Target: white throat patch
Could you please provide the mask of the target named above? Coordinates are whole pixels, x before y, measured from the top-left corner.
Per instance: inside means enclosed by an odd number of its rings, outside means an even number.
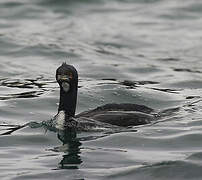
[[[69,83],[65,82],[62,82],[62,87],[65,92],[68,92],[70,90],[70,86]]]
[[[65,128],[65,111],[59,111],[58,114],[57,113],[55,120],[56,118],[56,128],[60,130],[64,130]]]

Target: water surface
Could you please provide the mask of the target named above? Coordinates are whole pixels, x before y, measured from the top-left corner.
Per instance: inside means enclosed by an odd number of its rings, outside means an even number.
[[[202,164],[201,126],[202,104],[201,100],[202,76],[202,44],[201,19],[202,2],[194,0],[113,0],[109,1],[103,0],[94,1],[90,0],[34,0],[30,1],[20,0],[1,0],[0,6],[0,124],[21,125],[30,122],[39,122],[48,120],[56,114],[58,105],[59,89],[55,79],[55,70],[64,61],[74,65],[79,73],[79,92],[77,113],[111,102],[121,103],[122,102],[143,104],[153,108],[157,111],[178,107],[179,110],[157,123],[133,128],[128,131],[112,133],[100,132],[84,132],[77,134],[60,134],[40,128],[26,127],[14,132],[10,135],[0,136],[0,179],[7,179],[130,179],[142,180],[150,179],[161,180],[174,179],[178,180],[191,179],[196,180],[202,178],[201,168]],[[1,127],[2,134],[6,131],[7,127]]]

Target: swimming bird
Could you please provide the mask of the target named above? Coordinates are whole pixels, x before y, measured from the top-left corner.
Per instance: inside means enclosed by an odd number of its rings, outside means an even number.
[[[115,103],[103,105],[91,110],[83,112],[77,115],[75,115],[77,101],[78,83],[78,74],[76,69],[71,65],[64,63],[59,67],[57,68],[56,73],[56,80],[59,85],[60,89],[60,95],[58,111],[57,115],[52,119],[53,126],[60,130],[64,130],[68,128],[72,128],[77,130],[86,131],[90,129],[98,127],[100,128],[105,127],[103,128],[112,127],[124,127],[141,125],[146,124],[151,122],[156,117],[151,113],[154,113],[154,110],[144,105],[132,104],[127,103],[117,104]]]

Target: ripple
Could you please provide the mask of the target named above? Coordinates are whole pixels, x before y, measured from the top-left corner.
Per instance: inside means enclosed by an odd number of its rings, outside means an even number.
[[[176,61],[180,61],[180,59],[179,58],[175,58],[170,57],[166,58],[159,58],[156,60],[168,62],[167,61],[169,62],[170,60],[171,62],[174,61],[175,62]]]
[[[9,88],[9,92],[12,92],[12,90],[18,88],[23,90],[19,93],[4,93],[4,95],[0,95],[0,100],[4,100],[20,98],[31,98],[38,97],[44,94],[45,92],[53,90],[51,89],[53,88],[49,85],[56,82],[51,80],[46,79],[42,76],[35,79],[23,79],[25,80],[19,79],[2,79],[0,80],[0,84],[2,87],[6,87]],[[29,89],[28,91],[25,89]],[[35,90],[30,90],[33,89]]]
[[[193,79],[194,80],[177,81],[179,82],[174,83],[170,83],[170,85],[174,87],[181,88],[186,89],[184,88],[189,89],[201,89],[202,87],[202,81]]]
[[[201,152],[202,124],[201,117],[202,113],[201,92],[202,83],[201,42],[201,2],[194,0],[173,0],[169,1],[159,0],[97,0],[35,0],[31,1],[21,0],[1,0],[0,5],[0,57],[1,61],[0,68],[0,116],[2,125],[0,129],[0,134],[7,133],[0,137],[1,171],[0,179],[122,179],[141,179],[162,180],[172,179],[181,180],[188,179],[201,180]],[[65,60],[77,67],[79,74],[79,94],[77,112],[81,112],[108,103],[129,103],[144,104],[168,116],[156,122],[145,126],[105,132],[79,132],[75,141],[79,141],[80,146],[75,149],[74,142],[63,142],[56,132],[46,129],[39,123],[50,119],[57,111],[57,106],[59,95],[59,89],[55,79],[55,69]],[[20,125],[32,122],[32,125],[18,129]]]
[[[175,68],[172,70],[179,72],[184,72],[197,73],[202,73],[202,71],[195,70],[183,68]]]
[[[151,88],[151,89],[164,92],[171,93],[179,94],[179,89],[165,89],[161,88],[163,89],[159,88]]]

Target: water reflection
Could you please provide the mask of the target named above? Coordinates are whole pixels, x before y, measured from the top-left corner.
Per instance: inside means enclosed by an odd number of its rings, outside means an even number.
[[[62,141],[63,145],[63,147],[67,147],[65,149],[65,155],[63,155],[63,159],[61,160],[59,164],[59,168],[64,169],[76,169],[80,168],[78,167],[82,162],[80,155],[81,152],[80,151],[81,142],[78,140],[76,131],[73,129],[68,129],[64,131],[59,131],[57,135],[59,140]]]
[[[62,169],[79,169],[79,166],[82,162],[80,155],[80,147],[82,144],[79,138],[77,138],[77,131],[76,133],[75,129],[67,129],[63,131],[59,131],[53,128],[44,127],[43,124],[44,123],[31,122],[21,126],[20,125],[16,125],[0,124],[0,136],[6,135],[10,135],[14,132],[27,126],[28,126],[31,128],[38,128],[42,127],[46,130],[57,132],[57,136],[58,138],[62,143],[62,145],[58,147],[54,147],[54,149],[50,149],[53,151],[58,152],[62,152],[66,153],[64,154],[62,159],[59,163],[59,168]]]

